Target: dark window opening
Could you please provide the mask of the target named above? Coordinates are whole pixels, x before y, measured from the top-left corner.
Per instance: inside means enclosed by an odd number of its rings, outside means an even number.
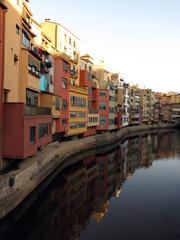
[[[36,127],[30,127],[30,143],[33,144],[35,143],[36,131]]]

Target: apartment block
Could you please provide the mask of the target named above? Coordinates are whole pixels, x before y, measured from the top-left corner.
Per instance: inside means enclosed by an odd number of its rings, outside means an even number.
[[[52,42],[52,46],[62,53],[63,53],[70,57],[71,64],[70,65],[70,81],[72,85],[78,85],[79,87],[79,78],[80,58],[80,49],[79,51],[80,43],[80,39],[74,34],[72,32],[62,25],[58,23],[53,22],[49,20],[45,20],[41,25],[42,26],[42,30]]]
[[[93,99],[96,87],[94,83],[95,83],[94,77],[93,74],[93,60],[90,55],[87,54],[81,57],[80,78],[80,86],[89,88],[88,89],[88,122],[87,133],[85,133],[85,136],[95,135],[96,133],[97,126],[99,125],[99,114],[97,106],[94,103],[94,99]]]
[[[58,53],[60,54],[55,58],[55,80],[56,84],[55,88],[57,93],[59,93],[60,97],[60,120],[58,123],[58,127],[57,125],[58,130],[56,134],[56,140],[60,140],[61,138],[67,134],[69,126],[69,112],[70,100],[69,102],[70,96],[69,94],[70,90],[70,60],[68,56],[62,53]]]
[[[129,120],[129,124],[132,125],[140,125],[141,123],[142,114],[142,110],[140,104],[141,89],[137,86],[130,86],[129,91],[129,98],[130,96],[129,101],[130,107]]]
[[[118,120],[118,125],[122,127],[128,126],[129,124],[129,84],[125,83],[123,79],[121,79],[120,82],[120,84],[118,88],[118,96],[117,100],[118,104],[118,115],[119,115],[118,119],[122,121],[120,123]]]
[[[118,119],[117,112],[117,105],[118,105],[117,101],[118,89],[116,85],[112,82],[109,82],[107,87],[109,91],[109,124],[108,128],[109,130],[113,130],[117,129],[117,117]]]
[[[88,132],[87,131],[87,125],[88,119],[87,121],[88,109],[88,92],[87,88],[83,88],[76,86],[70,86],[69,99],[70,104],[69,109],[69,127],[66,136],[76,136],[83,137],[84,133]]]
[[[35,38],[37,37],[32,30],[32,25],[35,24],[32,19],[32,14],[28,6],[27,2],[22,0],[17,2],[7,1],[8,10],[7,14],[6,29],[5,35],[6,39],[5,56],[4,85],[4,116],[3,139],[3,158],[18,158],[22,159],[34,155],[38,149],[52,141],[52,133],[51,124],[52,120],[51,113],[51,106],[43,106],[41,99],[41,77],[43,70],[43,59],[46,55],[43,51],[35,45]],[[10,31],[10,27],[14,28],[14,31]],[[40,26],[36,25],[40,32]]]

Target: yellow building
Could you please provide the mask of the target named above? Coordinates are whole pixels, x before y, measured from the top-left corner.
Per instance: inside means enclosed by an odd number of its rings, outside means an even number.
[[[3,102],[18,102],[19,94],[18,96],[19,91],[18,90],[19,86],[20,66],[20,57],[21,35],[21,18],[23,10],[23,0],[19,1],[5,0],[4,3],[7,6],[8,10],[6,14],[5,33],[5,47],[4,68],[4,85],[3,98]]]
[[[88,105],[88,91],[86,88],[82,88],[74,86],[70,86],[70,92],[69,97],[70,95],[69,103],[70,101],[69,112],[69,126],[67,134],[67,136],[77,135],[81,136],[83,133],[87,132],[87,125]]]

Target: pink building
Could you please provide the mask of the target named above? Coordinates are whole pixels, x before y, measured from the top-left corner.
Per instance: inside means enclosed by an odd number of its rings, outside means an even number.
[[[47,108],[37,107],[31,107],[27,106],[23,103],[4,103],[4,114],[3,137],[3,157],[5,158],[24,159],[31,156],[36,154],[38,150],[43,146],[46,145],[52,141],[51,126],[52,119],[51,114],[51,109]]]
[[[95,89],[94,94],[93,92],[94,107],[98,109],[99,113],[99,126],[97,128],[98,131],[104,131],[108,130],[109,122],[109,90],[103,89]]]
[[[57,131],[59,132],[59,138],[60,138],[67,133],[69,124],[69,102],[70,82],[70,65],[68,57],[65,55],[64,55],[57,57],[55,60],[55,81],[57,86],[55,86],[56,91],[59,91],[59,94],[61,103],[60,114],[60,120],[59,122]]]

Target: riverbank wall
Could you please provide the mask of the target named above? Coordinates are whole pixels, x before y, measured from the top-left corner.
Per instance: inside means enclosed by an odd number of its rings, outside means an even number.
[[[98,148],[100,152],[103,151],[104,147],[116,147],[117,143],[124,140],[129,137],[133,136],[137,136],[143,132],[151,130],[155,131],[159,131],[161,129],[169,129],[173,128],[173,124],[159,124],[148,126],[150,125],[127,127],[122,129],[118,131],[105,133],[93,136],[80,139],[51,144],[43,148],[37,155],[27,159],[21,163],[19,169],[0,176],[0,219],[4,218],[8,214],[20,204],[24,200],[28,197],[30,193],[34,191],[38,186],[54,172],[58,173],[57,169],[71,165],[79,155],[83,158],[90,151]]]

